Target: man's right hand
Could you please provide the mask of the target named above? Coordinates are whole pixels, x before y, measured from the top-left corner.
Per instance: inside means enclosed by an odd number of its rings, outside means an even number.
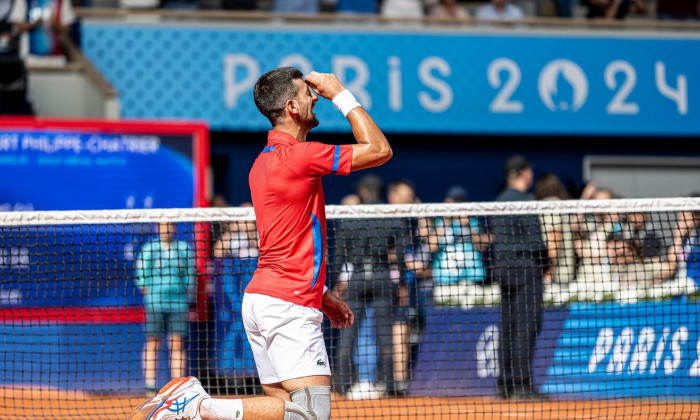
[[[335,294],[333,290],[328,290],[323,294],[321,311],[330,319],[333,328],[341,329],[346,328],[352,325],[354,321],[354,315],[352,311],[348,306],[345,301]]]
[[[305,83],[315,91],[321,97],[331,100],[338,94],[345,89],[341,83],[333,73],[320,73],[313,71],[305,77]]]

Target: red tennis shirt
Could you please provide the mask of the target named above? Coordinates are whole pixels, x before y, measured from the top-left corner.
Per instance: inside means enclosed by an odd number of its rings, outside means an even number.
[[[320,308],[325,280],[326,225],[324,192],[322,186],[322,176],[330,174],[348,175],[351,169],[352,145],[328,145],[316,142],[300,142],[289,133],[269,130],[267,145],[254,163],[249,175],[249,181],[260,242],[260,254],[256,271],[245,292],[268,295],[304,306]]]

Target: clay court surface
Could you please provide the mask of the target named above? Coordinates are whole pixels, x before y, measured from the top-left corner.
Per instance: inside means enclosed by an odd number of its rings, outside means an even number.
[[[425,419],[442,420],[543,419],[561,420],[568,419],[662,419],[693,420],[700,419],[700,403],[657,400],[625,400],[581,401],[559,400],[544,402],[506,402],[494,398],[485,397],[481,398],[396,398],[366,401],[333,401],[333,419]],[[144,400],[140,396],[98,396],[84,393],[46,389],[0,388],[0,420],[19,419],[77,420],[82,419],[91,420],[126,419],[133,408]]]

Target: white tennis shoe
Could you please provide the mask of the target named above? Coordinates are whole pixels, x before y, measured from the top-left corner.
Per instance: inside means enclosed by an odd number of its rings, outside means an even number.
[[[204,390],[198,379],[192,377],[174,379],[167,384],[158,392],[157,396],[142,404],[131,416],[130,420],[202,420],[199,410],[202,401],[210,397]]]

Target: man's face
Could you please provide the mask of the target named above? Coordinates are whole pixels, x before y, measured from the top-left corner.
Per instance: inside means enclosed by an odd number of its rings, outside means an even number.
[[[313,128],[319,125],[317,117],[313,112],[318,97],[306,84],[302,79],[294,80],[298,87],[297,101],[299,108],[299,117],[302,123],[308,126],[309,129]]]
[[[522,170],[523,176],[527,184],[527,189],[529,189],[533,186],[534,182],[534,172],[532,168],[528,167]]]
[[[646,213],[632,213],[627,215],[627,221],[630,226],[636,229],[641,229],[645,227],[646,223]]]
[[[158,228],[158,234],[161,240],[168,242],[174,238],[176,227],[174,224],[163,222],[165,223],[159,223]]]
[[[415,193],[412,188],[404,184],[400,184],[389,194],[388,198],[389,204],[411,204],[415,203]]]
[[[592,197],[592,199],[597,200],[607,200],[612,199],[612,196],[609,191],[605,190],[597,190]]]

